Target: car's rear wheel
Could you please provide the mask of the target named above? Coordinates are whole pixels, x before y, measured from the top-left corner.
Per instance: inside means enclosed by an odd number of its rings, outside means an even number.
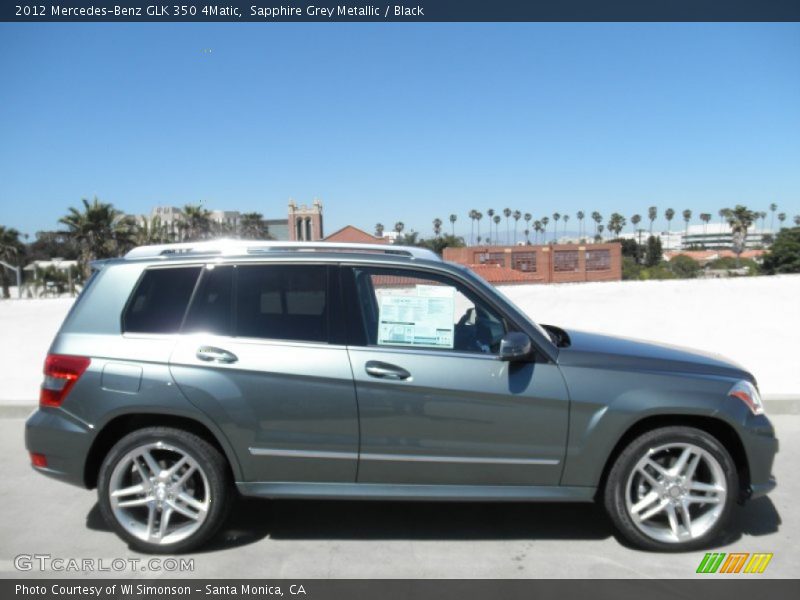
[[[738,478],[736,466],[726,448],[712,435],[697,428],[677,426],[660,428],[643,434],[631,442],[618,456],[609,473],[604,494],[605,506],[612,520],[621,534],[634,545],[650,550],[679,551],[701,548],[709,544],[721,533],[733,509],[738,491]]]
[[[215,533],[224,520],[231,494],[227,467],[224,457],[216,448],[198,436],[182,430],[160,427],[152,427],[133,432],[122,438],[110,451],[100,467],[98,486],[99,503],[103,516],[112,528],[135,549],[151,553],[170,553],[187,551],[201,545]]]

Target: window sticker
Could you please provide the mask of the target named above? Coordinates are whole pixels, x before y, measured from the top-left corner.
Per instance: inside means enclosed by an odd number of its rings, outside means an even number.
[[[454,340],[455,288],[449,286],[427,285],[417,285],[413,288],[384,289],[380,295],[378,345],[401,345],[419,347],[454,348]]]

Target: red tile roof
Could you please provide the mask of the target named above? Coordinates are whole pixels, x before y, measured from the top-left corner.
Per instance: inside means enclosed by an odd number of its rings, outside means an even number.
[[[469,264],[469,268],[488,282],[494,284],[514,284],[542,282],[545,279],[540,275],[533,273],[516,270],[496,264]]]
[[[384,244],[388,243],[387,239],[379,238],[353,226],[348,225],[324,238],[324,241],[332,242],[353,243],[361,243]]]

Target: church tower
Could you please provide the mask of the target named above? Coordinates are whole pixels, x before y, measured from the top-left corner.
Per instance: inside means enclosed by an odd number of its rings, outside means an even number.
[[[323,237],[322,204],[318,199],[314,199],[313,204],[309,207],[305,205],[298,205],[291,199],[288,206],[288,219],[289,241],[321,241]]]

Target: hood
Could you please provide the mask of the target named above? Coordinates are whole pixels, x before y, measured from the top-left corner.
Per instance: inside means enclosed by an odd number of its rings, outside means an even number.
[[[574,330],[564,330],[567,336],[569,345],[560,349],[558,361],[561,365],[627,369],[639,369],[652,371],[693,373],[745,379],[755,383],[753,376],[740,365],[719,355],[675,346]]]

